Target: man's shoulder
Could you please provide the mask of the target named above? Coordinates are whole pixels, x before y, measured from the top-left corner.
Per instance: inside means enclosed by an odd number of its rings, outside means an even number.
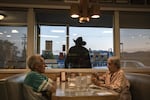
[[[69,50],[70,51],[78,50],[80,48],[76,46],[72,46]]]
[[[28,75],[34,75],[38,74],[38,73],[34,71],[30,71],[29,73],[28,71]]]
[[[37,78],[35,77],[46,77],[44,75],[34,71],[30,71],[32,72],[29,72],[27,76],[33,77]]]
[[[82,52],[80,53],[85,52],[89,52],[88,49],[82,46],[72,46],[69,50],[69,52]]]

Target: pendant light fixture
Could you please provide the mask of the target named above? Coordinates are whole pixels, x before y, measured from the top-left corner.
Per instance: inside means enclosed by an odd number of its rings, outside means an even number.
[[[0,20],[2,20],[6,17],[5,16],[4,14],[0,14]]]
[[[90,18],[100,18],[100,6],[98,5],[89,5],[89,0],[80,0],[80,3],[78,4],[72,4],[71,7],[70,12],[71,10],[71,17],[74,18],[79,18],[79,22],[82,23],[89,22],[90,20]]]

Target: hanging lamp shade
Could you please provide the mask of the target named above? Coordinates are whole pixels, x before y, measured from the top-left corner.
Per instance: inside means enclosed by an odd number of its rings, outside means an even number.
[[[81,23],[89,22],[90,18],[89,17],[89,13],[88,15],[89,11],[89,1],[87,0],[80,0],[80,12],[81,10],[79,21]]]
[[[100,18],[100,6],[97,4],[92,5],[94,4],[90,5],[89,4],[89,0],[80,0],[80,3],[78,4],[72,4],[71,7],[71,17],[74,18],[79,18],[79,23],[83,23],[91,21],[90,20],[90,18]]]
[[[71,17],[74,18],[79,18],[80,13],[79,9],[79,5],[75,4],[72,4],[71,7]]]
[[[5,15],[1,14],[0,15],[0,20],[3,20],[5,17]]]
[[[100,6],[98,5],[92,5],[90,12],[91,16],[91,18],[100,18]]]

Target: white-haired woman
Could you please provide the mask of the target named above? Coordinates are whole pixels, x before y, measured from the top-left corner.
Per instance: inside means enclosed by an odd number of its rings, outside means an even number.
[[[92,78],[93,83],[99,86],[101,86],[114,90],[119,93],[120,93],[120,97],[119,100],[131,100],[131,95],[129,90],[130,86],[129,81],[126,79],[124,71],[120,68],[120,59],[118,57],[114,56],[109,58],[108,57],[107,64],[109,70],[106,73],[101,76],[99,76],[96,78]]]

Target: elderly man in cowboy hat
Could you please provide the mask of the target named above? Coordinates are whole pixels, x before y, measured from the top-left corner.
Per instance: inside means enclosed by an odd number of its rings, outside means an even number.
[[[65,62],[65,68],[70,68],[68,67],[73,68],[91,68],[91,65],[89,53],[88,49],[82,46],[86,45],[86,43],[87,42],[83,41],[82,37],[78,37],[75,41],[74,39],[75,45],[76,46],[72,46],[69,50],[66,57]]]

